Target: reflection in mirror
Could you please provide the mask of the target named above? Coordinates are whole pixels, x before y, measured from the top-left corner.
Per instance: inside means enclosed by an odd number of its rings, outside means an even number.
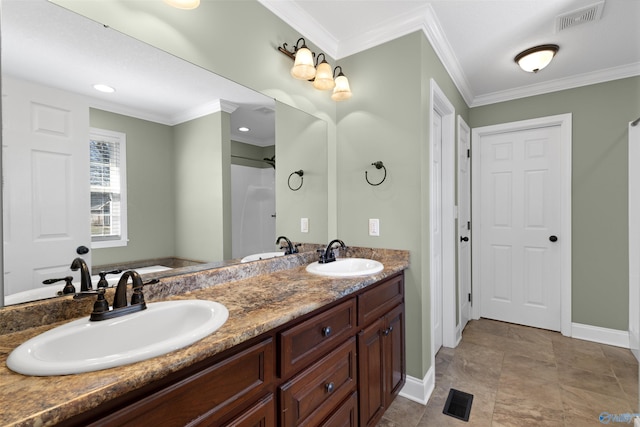
[[[276,157],[274,130],[275,108],[273,100],[44,0],[2,0],[3,175],[5,182],[3,218],[4,222],[4,296],[30,290],[29,300],[53,296],[65,283],[43,287],[42,280],[76,274],[68,269],[80,246],[93,248],[83,257],[93,269],[175,267],[203,262],[205,269],[256,252],[274,251],[275,245],[275,166],[286,168]],[[103,150],[101,156],[90,156],[88,140],[90,127],[125,134],[121,174],[126,174],[126,187],[115,191],[111,185],[120,172],[112,165],[115,151]],[[91,229],[106,229],[118,236],[127,225],[123,246],[92,247]],[[94,91],[91,85],[102,82],[115,88],[115,92],[107,94]],[[326,182],[326,160],[318,168],[318,179]],[[102,190],[102,204],[89,196]],[[97,169],[102,171],[100,186],[94,180]],[[326,146],[326,123],[324,136],[320,138],[321,150]],[[326,211],[326,193],[319,195]],[[251,132],[239,133],[239,127],[248,127]],[[118,224],[118,210],[126,212]],[[109,160],[94,165],[96,158]],[[36,294],[44,287],[46,294]],[[101,147],[110,146],[101,140]]]

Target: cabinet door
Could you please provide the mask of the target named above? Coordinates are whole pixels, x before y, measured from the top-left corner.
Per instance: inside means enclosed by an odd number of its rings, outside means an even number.
[[[321,427],[358,427],[358,411],[357,392],[354,392],[330,417],[321,424]]]
[[[390,312],[385,316],[385,329],[383,330],[384,344],[384,367],[386,379],[385,396],[385,406],[388,407],[393,399],[399,392],[405,382],[405,347],[404,324],[404,305],[401,304]]]
[[[384,318],[381,318],[359,333],[358,338],[359,381],[360,399],[360,422],[364,425],[374,425],[375,421],[380,418],[385,408],[384,386],[385,382],[383,359],[384,345],[383,338],[384,322]]]
[[[264,398],[253,406],[240,416],[223,426],[226,427],[275,427],[275,404],[273,394],[270,394]]]

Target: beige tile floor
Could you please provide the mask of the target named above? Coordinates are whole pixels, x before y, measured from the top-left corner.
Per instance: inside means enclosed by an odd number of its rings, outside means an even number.
[[[623,414],[638,412],[638,362],[629,350],[565,337],[559,333],[484,319],[468,322],[459,345],[456,349],[442,348],[436,356],[436,387],[426,407],[399,396],[385,414],[378,427],[513,426],[519,427],[534,426],[603,426],[599,419],[600,413]],[[451,387],[474,395],[469,422],[465,422],[441,413]],[[623,423],[610,421],[609,425],[630,425]]]

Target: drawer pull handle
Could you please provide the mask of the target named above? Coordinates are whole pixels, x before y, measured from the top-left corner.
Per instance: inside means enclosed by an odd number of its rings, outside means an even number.
[[[331,382],[327,384],[326,383],[325,388],[328,393],[332,393],[335,389],[335,386],[333,382]]]
[[[325,326],[327,327],[322,328],[322,335],[325,337],[329,337],[331,335],[332,331],[331,327],[329,326]]]

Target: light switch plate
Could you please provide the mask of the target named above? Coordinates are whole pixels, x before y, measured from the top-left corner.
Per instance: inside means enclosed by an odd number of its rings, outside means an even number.
[[[372,236],[379,236],[380,232],[379,219],[369,219],[369,235]]]
[[[307,218],[301,218],[300,222],[300,226],[301,232],[306,233],[310,232],[309,231],[309,219]]]

